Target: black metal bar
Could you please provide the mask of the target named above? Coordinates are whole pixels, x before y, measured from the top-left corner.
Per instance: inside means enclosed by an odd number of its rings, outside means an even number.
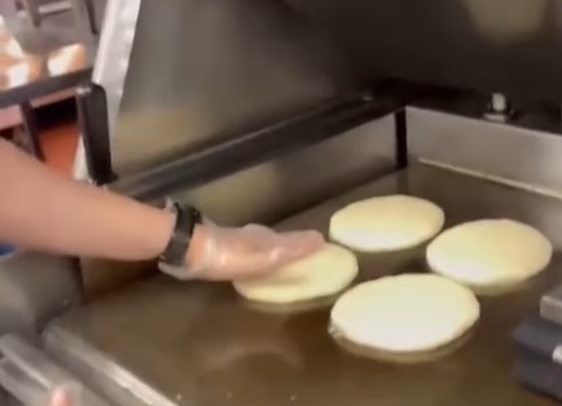
[[[329,138],[366,122],[392,113],[404,106],[394,97],[373,97],[369,94],[363,94],[334,102],[278,124],[261,130],[234,137],[229,141],[170,163],[130,177],[120,179],[111,186],[113,190],[126,194],[143,201],[154,201],[181,188],[189,188],[260,163]]]
[[[91,27],[92,33],[97,36],[101,33],[97,24],[96,14],[96,10],[93,1],[95,0],[84,0],[88,15],[88,19]]]
[[[25,102],[20,104],[20,111],[22,116],[23,122],[24,132],[27,139],[26,142],[31,149],[34,156],[41,160],[44,160],[44,153],[40,141],[40,132],[37,124],[36,117],[30,102]]]
[[[41,15],[39,10],[39,6],[35,1],[31,0],[21,0],[21,4],[23,4],[24,9],[31,21],[33,26],[38,28],[41,24]]]
[[[85,148],[85,152],[89,175],[96,184],[107,184],[115,179],[112,168],[106,97],[104,89],[97,85],[78,87],[76,98],[79,123]]]
[[[24,85],[8,89],[0,89],[0,108],[8,107],[52,94],[59,91],[72,88],[90,81],[91,75],[91,68],[87,68],[58,76],[47,77]]]
[[[396,155],[395,157],[396,169],[402,169],[408,166],[408,156],[407,133],[407,125],[406,112],[404,108],[402,110],[395,112],[394,116],[395,122],[395,135],[396,139],[395,150]]]

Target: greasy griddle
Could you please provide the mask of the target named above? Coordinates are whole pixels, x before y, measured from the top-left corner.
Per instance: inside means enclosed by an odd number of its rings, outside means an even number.
[[[524,391],[511,376],[511,366],[514,353],[510,338],[511,331],[525,315],[536,311],[541,294],[562,280],[561,259],[558,251],[562,246],[562,201],[427,166],[415,165],[407,170],[388,176],[284,221],[279,225],[279,229],[315,228],[326,232],[330,214],[346,204],[365,197],[395,193],[411,194],[432,200],[445,209],[447,226],[474,219],[507,217],[530,223],[545,233],[553,243],[556,253],[548,270],[533,283],[509,295],[482,298],[482,317],[473,335],[465,345],[446,357],[420,364],[402,365],[374,361],[354,356],[340,348],[327,334],[329,307],[292,314],[269,314],[247,307],[228,284],[178,283],[163,275],[144,281],[64,317],[52,326],[47,336],[50,347],[65,353],[74,341],[60,342],[61,333],[100,350],[177,404],[200,406],[238,405],[371,406],[504,405],[520,406],[550,405],[551,401]],[[424,270],[423,250],[417,249],[404,254],[377,256],[360,256],[361,276],[363,280],[389,273]],[[101,365],[99,359],[88,359],[88,355],[76,355],[93,364]]]

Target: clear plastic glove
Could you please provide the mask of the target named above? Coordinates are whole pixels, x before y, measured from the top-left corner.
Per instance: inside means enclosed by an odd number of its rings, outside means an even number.
[[[325,243],[323,236],[315,231],[301,231],[278,233],[266,227],[258,225],[249,225],[242,228],[224,228],[212,225],[203,225],[196,228],[190,245],[185,268],[172,267],[161,264],[160,269],[164,272],[181,279],[230,280],[253,277],[272,271],[288,263],[310,255],[323,247]]]
[[[64,387],[62,387],[54,390],[51,394],[45,406],[79,406],[77,402],[76,402],[74,398],[73,391],[69,390]]]

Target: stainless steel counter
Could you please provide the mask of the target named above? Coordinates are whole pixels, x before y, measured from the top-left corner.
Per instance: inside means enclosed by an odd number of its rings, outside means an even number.
[[[291,218],[278,225],[282,229],[312,227],[325,231],[332,212],[347,203],[364,197],[401,192],[431,199],[443,207],[447,217],[447,226],[484,217],[508,217],[531,223],[545,233],[553,243],[556,253],[549,269],[534,283],[508,295],[482,298],[482,317],[474,334],[464,346],[448,356],[429,362],[411,365],[388,364],[356,357],[339,348],[327,334],[328,308],[292,314],[269,314],[248,308],[226,284],[179,283],[162,276],[147,280],[66,316],[52,325],[45,335],[47,346],[70,366],[115,395],[117,390],[103,382],[103,376],[110,376],[136,395],[118,397],[121,404],[149,403],[202,406],[305,405],[451,406],[488,405],[536,406],[554,404],[550,401],[529,393],[520,388],[510,374],[513,350],[509,337],[516,324],[527,314],[536,310],[542,293],[556,283],[561,283],[562,201],[541,196],[426,166],[416,165],[405,171],[393,174]],[[424,271],[423,250],[415,250],[406,254],[360,258],[361,280],[390,272]],[[147,390],[141,381],[153,387],[156,391]]]

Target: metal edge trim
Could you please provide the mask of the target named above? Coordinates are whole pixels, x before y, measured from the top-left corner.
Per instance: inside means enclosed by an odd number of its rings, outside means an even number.
[[[92,79],[93,82],[103,87],[111,85],[113,90],[117,90],[118,97],[116,101],[120,102],[130,60],[140,8],[141,0],[114,0],[107,3],[102,30],[100,36],[96,60],[93,68]],[[117,53],[122,57],[126,64],[119,66],[120,70],[115,68],[115,58]]]
[[[421,107],[414,104],[409,104],[406,108],[406,113],[420,113],[429,112],[433,114],[437,114],[443,117],[449,117],[453,116],[463,120],[467,120],[476,123],[489,125],[497,129],[512,129],[516,131],[522,131],[534,133],[538,133],[549,136],[558,135],[542,129],[528,128],[520,126],[507,122],[497,121],[486,119],[483,117],[472,116],[467,114],[457,113],[453,111],[442,110],[432,107]]]
[[[131,397],[147,405],[156,406],[178,406],[163,394],[153,388],[127,369],[123,368],[108,355],[89,345],[83,340],[57,326],[49,326],[43,334],[43,339],[46,349],[56,357],[62,357],[71,361],[74,365],[65,365],[72,371],[80,376],[78,369],[88,369],[88,376],[93,377],[99,381],[102,380],[123,390]],[[119,403],[110,397],[110,393],[104,393],[109,399]],[[57,344],[64,353],[56,349]],[[85,380],[86,385],[91,383]]]
[[[187,189],[220,177],[261,163],[290,152],[295,149],[307,147],[365,123],[393,113],[404,106],[393,98],[374,98],[370,96],[360,95],[337,102],[333,102],[272,126],[232,138],[232,140],[164,165],[118,180],[110,186],[111,190],[145,201],[152,201],[180,187]]]
[[[526,191],[553,198],[562,199],[562,193],[551,189],[531,184],[510,179],[505,177],[488,174],[484,172],[465,168],[453,165],[430,159],[420,157],[416,160],[423,164],[469,176],[486,180],[490,182]]]
[[[562,345],[557,345],[554,350],[552,354],[552,359],[554,363],[558,365],[562,365]]]
[[[550,197],[562,199],[562,181],[548,174],[557,173],[562,167],[558,158],[562,150],[562,139],[559,134],[537,129],[531,129],[504,123],[492,122],[486,120],[433,109],[407,106],[406,110],[408,117],[408,145],[410,158],[434,166]],[[527,160],[528,155],[533,154],[542,154],[539,160]]]
[[[46,78],[24,85],[0,92],[0,109],[11,107],[14,105],[19,104],[44,97],[57,92],[73,88],[80,84],[88,81],[91,73],[91,68],[86,68],[58,76],[55,76]]]
[[[141,4],[141,0],[113,0],[108,2],[104,14],[103,24],[98,44],[97,52],[92,74],[92,82],[100,86],[106,91],[107,115],[110,142],[115,130],[119,111],[132,51]],[[80,137],[75,156],[74,171],[74,177],[80,180],[89,180],[90,175],[86,163],[86,152],[82,137]]]

